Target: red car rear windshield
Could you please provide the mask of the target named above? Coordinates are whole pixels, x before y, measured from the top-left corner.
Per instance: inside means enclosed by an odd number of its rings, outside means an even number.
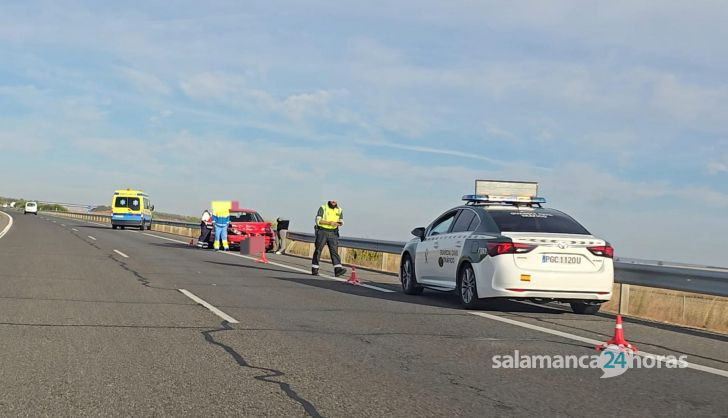
[[[261,216],[256,212],[230,212],[230,222],[264,222]]]

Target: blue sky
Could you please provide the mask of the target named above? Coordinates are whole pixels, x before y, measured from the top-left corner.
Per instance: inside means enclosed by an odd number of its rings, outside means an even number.
[[[537,180],[550,205],[572,214],[596,234],[613,242],[619,256],[725,265],[728,203],[728,30],[728,7],[724,2],[626,1],[584,3],[579,1],[418,1],[196,2],[125,2],[123,6],[92,2],[3,2],[0,10],[0,163],[5,174],[0,195],[106,205],[115,188],[132,187],[148,190],[160,211],[196,214],[211,200],[230,198],[260,210],[266,218],[291,217],[295,230],[310,230],[317,205],[330,197],[339,199],[347,216],[346,235],[405,240],[413,227],[423,225],[472,190],[474,178]]]

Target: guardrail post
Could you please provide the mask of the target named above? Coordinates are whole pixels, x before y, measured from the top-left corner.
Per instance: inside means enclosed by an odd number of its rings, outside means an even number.
[[[628,314],[629,310],[630,285],[626,284],[620,284],[620,296],[619,305],[618,309],[620,314]]]

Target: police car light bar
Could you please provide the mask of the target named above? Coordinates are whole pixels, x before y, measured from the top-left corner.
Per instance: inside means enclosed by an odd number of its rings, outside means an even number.
[[[543,204],[547,202],[544,197],[519,196],[515,196],[479,195],[464,195],[461,200],[473,203],[494,203],[517,204]]]
[[[506,181],[484,180],[475,180],[475,194],[463,196],[463,200],[473,203],[494,203],[519,204],[542,204],[546,202],[544,198],[538,196],[538,183],[534,182]]]
[[[538,183],[534,182],[504,181],[484,180],[475,180],[475,195],[500,196],[521,196],[534,197],[538,196]]]

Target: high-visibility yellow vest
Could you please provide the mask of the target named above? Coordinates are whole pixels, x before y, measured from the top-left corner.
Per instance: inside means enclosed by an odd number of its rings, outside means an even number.
[[[323,221],[339,222],[341,216],[342,210],[338,205],[335,209],[330,208],[328,204],[321,205],[323,211],[323,215],[321,219]],[[338,228],[338,225],[332,225],[320,224],[317,220],[317,227],[324,229],[333,230]]]

